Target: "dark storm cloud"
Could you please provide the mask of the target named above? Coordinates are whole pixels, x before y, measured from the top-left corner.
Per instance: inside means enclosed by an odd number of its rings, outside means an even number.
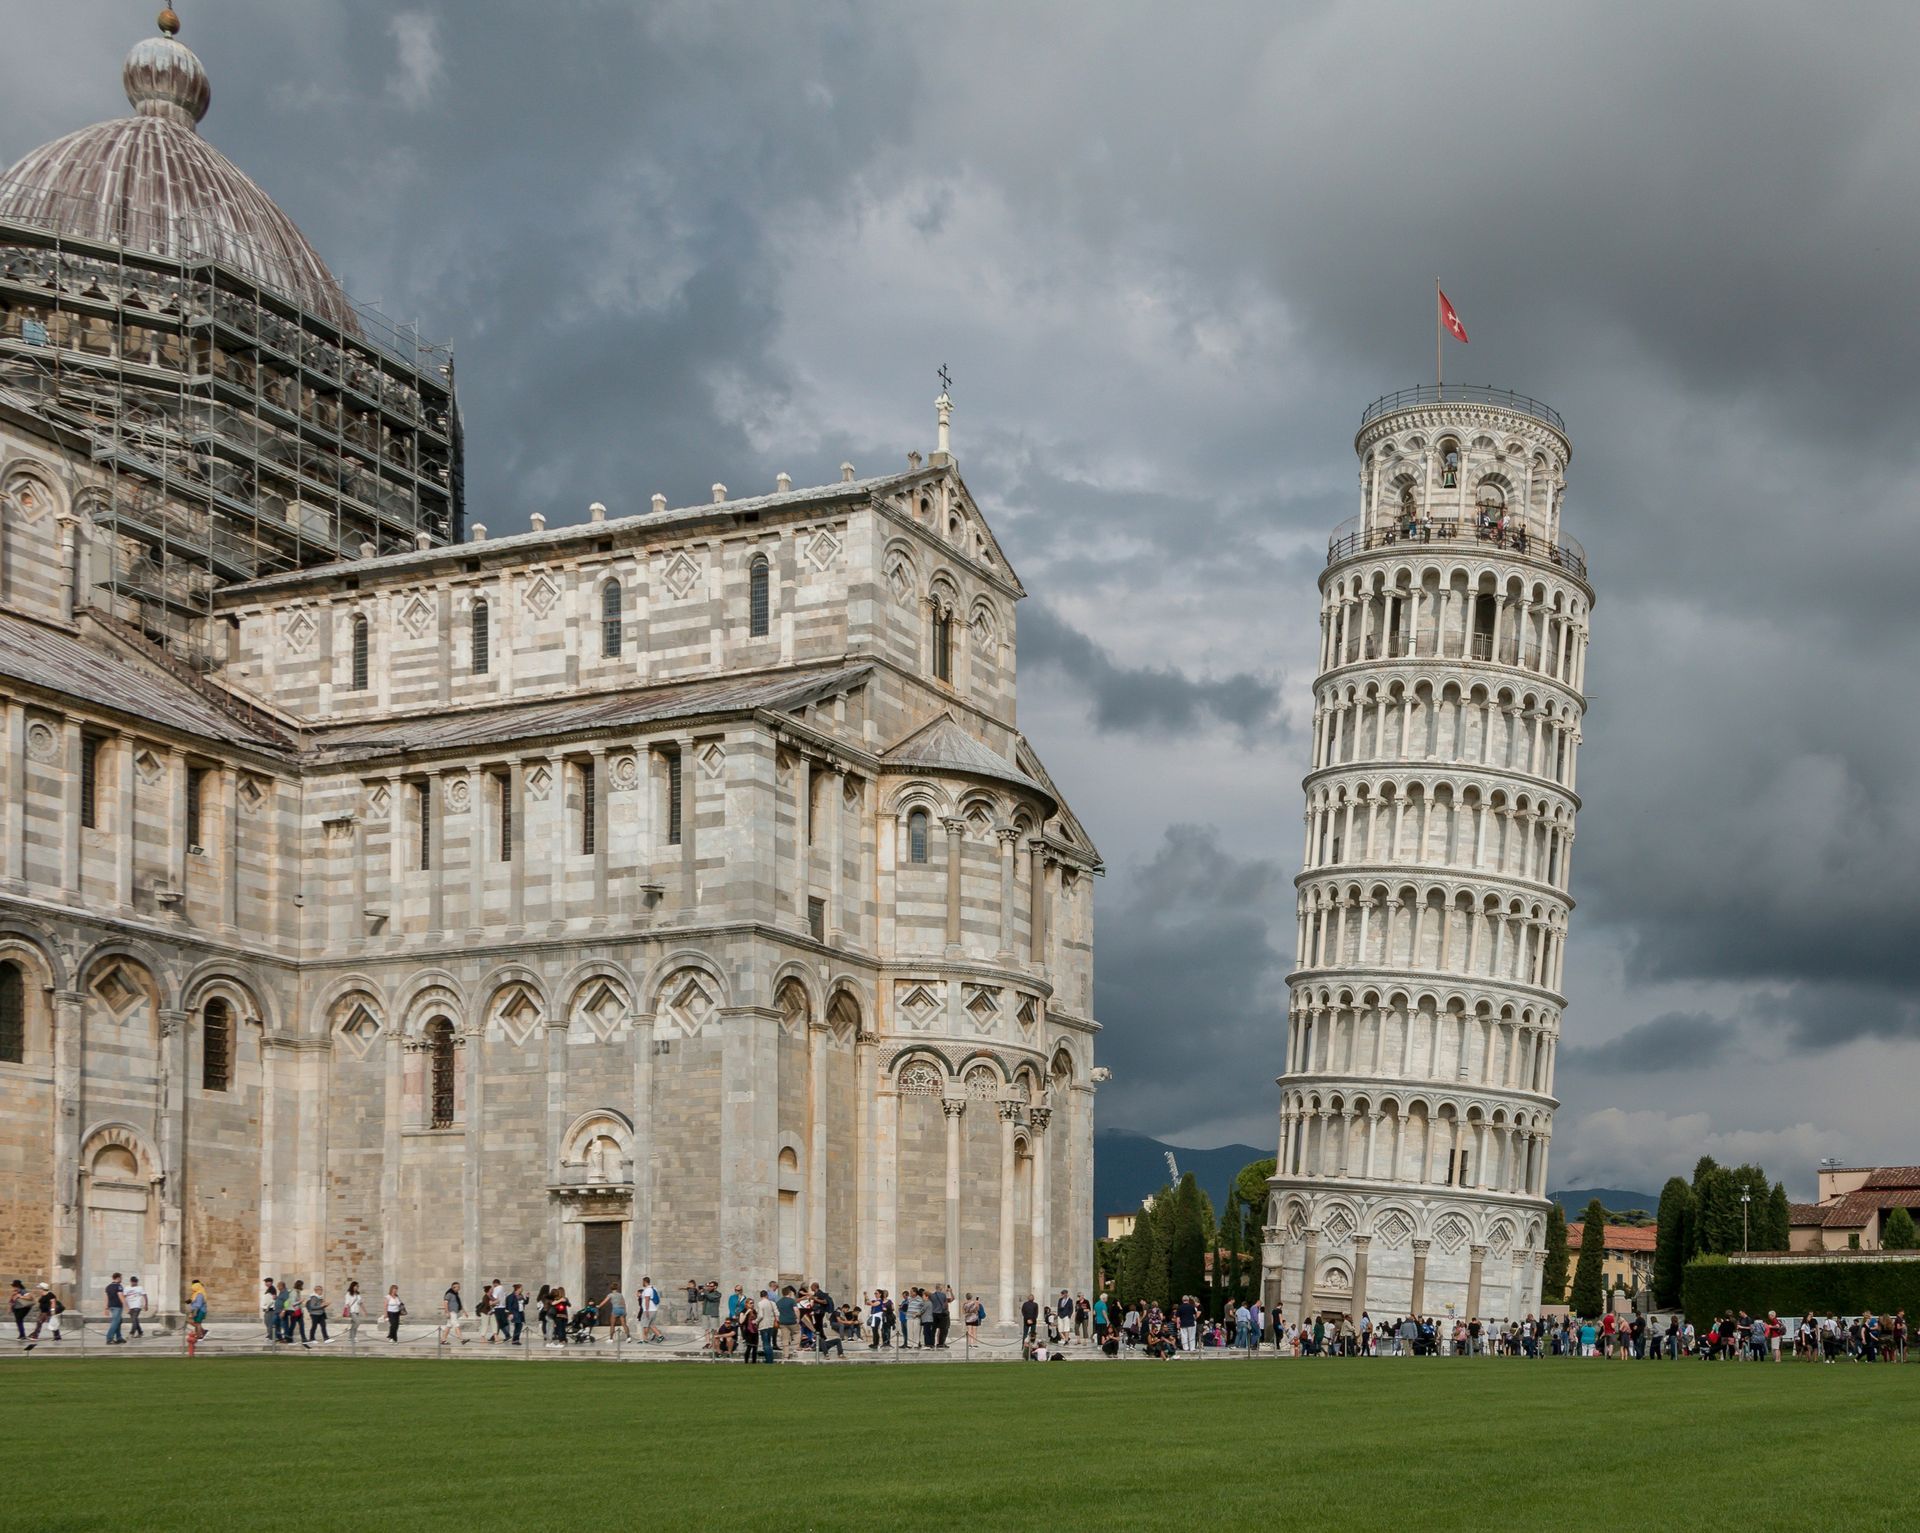
[[[1233,1117],[1249,1093],[1266,1110],[1254,1119],[1272,1118],[1271,1084],[1283,1049],[1286,961],[1270,940],[1270,911],[1291,891],[1287,872],[1273,861],[1235,858],[1211,827],[1170,826],[1151,858],[1130,874],[1102,910],[1096,1005],[1104,1026],[1099,1055],[1114,1070],[1114,1080],[1102,1089],[1102,1112],[1116,1126],[1148,1122],[1183,1124]]]
[[[1712,1066],[1725,1058],[1739,1031],[1735,1023],[1703,1013],[1677,1013],[1665,1013],[1633,1027],[1602,1044],[1566,1048],[1560,1056],[1560,1063],[1604,1074],[1690,1070]]]
[[[1803,1109],[1747,1035],[1806,1052],[1862,1041],[1920,1050],[1911,974],[1920,814],[1909,765],[1920,756],[1920,603],[1912,600],[1920,390],[1920,114],[1912,109],[1920,9],[1907,5],[1208,5],[953,5],[933,37],[916,11],[888,6],[410,4],[190,2],[182,14],[215,84],[207,132],[285,204],[356,292],[458,344],[474,515],[500,530],[666,495],[832,478],[840,459],[891,464],[925,441],[932,366],[955,364],[961,461],[1022,579],[1023,721],[1047,708],[1041,752],[1126,781],[1090,829],[1113,863],[1098,916],[1103,1051],[1123,1072],[1101,1100],[1103,1122],[1163,1132],[1233,1118],[1268,1132],[1299,807],[1305,696],[1325,535],[1355,509],[1352,432],[1367,399],[1428,376],[1436,272],[1474,339],[1448,350],[1448,375],[1521,388],[1564,412],[1575,443],[1566,529],[1587,546],[1597,587],[1574,873],[1574,957],[1619,993],[1570,1014],[1563,1087],[1658,1044],[1703,1066],[1688,1086],[1719,1131],[1772,1129]],[[116,0],[68,0],[8,18],[17,76],[0,111],[0,157],[119,110],[117,59],[149,22]],[[1873,1080],[1851,1104],[1854,1155],[1893,1154],[1906,1127],[1897,1092]],[[1573,1171],[1580,1141],[1561,1132],[1555,1167]],[[1648,1138],[1637,1118],[1597,1154]]]
[[[1024,667],[1058,667],[1082,692],[1095,728],[1112,733],[1183,734],[1215,724],[1226,725],[1247,738],[1268,734],[1279,728],[1277,682],[1244,671],[1217,678],[1194,679],[1171,667],[1129,667],[1118,664],[1106,650],[1054,614],[1043,602],[1030,599],[1020,612],[1020,660]]]

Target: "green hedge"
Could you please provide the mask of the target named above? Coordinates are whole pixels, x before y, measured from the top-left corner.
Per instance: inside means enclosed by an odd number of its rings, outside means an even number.
[[[1783,1316],[1818,1315],[1857,1315],[1869,1310],[1883,1314],[1905,1309],[1910,1317],[1920,1315],[1920,1260],[1893,1262],[1828,1262],[1736,1264],[1719,1257],[1696,1260],[1686,1266],[1683,1287],[1683,1308],[1688,1319],[1697,1326],[1730,1310],[1763,1314],[1771,1310]]]

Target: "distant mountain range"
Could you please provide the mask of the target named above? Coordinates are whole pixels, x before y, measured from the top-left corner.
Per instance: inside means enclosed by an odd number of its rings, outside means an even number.
[[[1243,1144],[1232,1144],[1206,1149],[1179,1146],[1127,1129],[1096,1130],[1094,1146],[1094,1213],[1097,1238],[1105,1238],[1107,1215],[1132,1211],[1170,1180],[1165,1156],[1171,1151],[1182,1174],[1192,1172],[1218,1209],[1223,1205],[1233,1179],[1247,1163],[1270,1156],[1274,1151]],[[1577,1222],[1588,1202],[1596,1197],[1611,1213],[1637,1209],[1652,1213],[1658,1206],[1658,1194],[1619,1188],[1580,1188],[1555,1191],[1548,1195],[1563,1206],[1571,1222]]]
[[[1205,1150],[1176,1146],[1141,1133],[1120,1129],[1096,1130],[1094,1146],[1094,1209],[1097,1237],[1105,1238],[1107,1215],[1133,1211],[1170,1180],[1165,1157],[1171,1151],[1182,1174],[1191,1172],[1219,1210],[1234,1178],[1247,1163],[1272,1155],[1274,1151],[1236,1143]]]
[[[1578,1222],[1588,1203],[1597,1198],[1608,1211],[1616,1213],[1637,1210],[1651,1214],[1656,1213],[1659,1199],[1657,1194],[1614,1188],[1586,1188],[1582,1189],[1567,1189],[1551,1192],[1548,1197],[1561,1204],[1571,1222]]]

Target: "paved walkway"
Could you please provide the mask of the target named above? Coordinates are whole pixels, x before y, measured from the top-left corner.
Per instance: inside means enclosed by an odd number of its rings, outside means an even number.
[[[402,1357],[509,1363],[678,1361],[745,1365],[742,1355],[723,1356],[707,1351],[703,1327],[665,1326],[666,1342],[644,1344],[619,1338],[609,1342],[603,1329],[597,1342],[556,1347],[544,1343],[536,1329],[518,1346],[486,1341],[470,1319],[464,1343],[441,1343],[437,1323],[403,1324],[398,1342],[388,1342],[385,1327],[362,1323],[357,1340],[350,1340],[345,1325],[336,1325],[331,1342],[269,1344],[259,1321],[212,1323],[209,1336],[196,1345],[196,1354],[209,1356],[280,1355],[298,1357]],[[69,1311],[62,1341],[43,1340],[31,1351],[35,1358],[187,1356],[185,1334],[150,1327],[145,1336],[111,1348],[104,1346],[105,1319],[88,1317],[83,1327]],[[863,1365],[924,1364],[1020,1360],[1020,1346],[1016,1336],[992,1336],[971,1347],[955,1335],[947,1348],[869,1348],[864,1339],[848,1341],[844,1362]],[[1143,1352],[1123,1348],[1119,1359],[1106,1359],[1093,1345],[1078,1341],[1062,1349],[1067,1361],[1147,1361]],[[1234,1349],[1204,1349],[1175,1361],[1217,1361],[1244,1357]],[[823,1360],[809,1351],[787,1360],[804,1365],[837,1365],[843,1360],[838,1352]],[[20,1352],[23,1344],[9,1337],[4,1345]],[[1270,1347],[1251,1356],[1274,1357]]]

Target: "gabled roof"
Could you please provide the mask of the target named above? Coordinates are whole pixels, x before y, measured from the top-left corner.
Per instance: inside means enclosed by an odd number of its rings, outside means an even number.
[[[955,773],[1014,785],[1057,806],[1058,800],[1051,790],[971,736],[946,712],[907,735],[881,755],[881,769],[905,772],[926,770]]]
[[[289,741],[264,726],[251,726],[183,680],[158,667],[139,666],[66,633],[9,613],[0,612],[0,676],[69,696],[138,721],[145,721],[205,740],[272,753],[286,753]]]
[[[1876,1190],[1893,1189],[1920,1189],[1920,1167],[1910,1166],[1877,1167],[1864,1184],[1866,1189]]]
[[[1085,854],[1098,870],[1104,867],[1104,861],[1082,824],[1067,805],[1029,740],[1019,735],[1016,748],[1016,758],[1022,769],[1041,782],[1058,807],[1058,817],[1065,840]]]
[[[453,715],[433,714],[374,723],[342,724],[315,735],[315,756],[331,764],[378,758],[398,752],[453,750],[538,736],[560,736],[662,723],[674,719],[761,711],[792,712],[852,689],[867,679],[872,667],[863,664],[797,675],[711,681],[512,705]]]

